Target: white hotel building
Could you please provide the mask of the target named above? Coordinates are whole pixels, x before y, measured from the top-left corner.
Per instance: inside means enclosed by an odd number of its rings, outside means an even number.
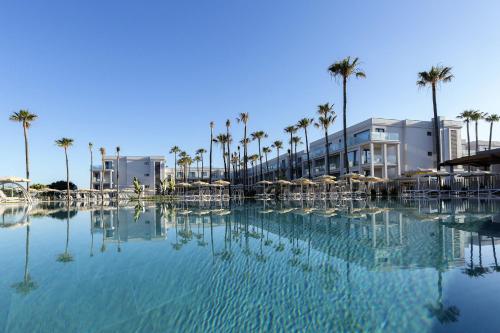
[[[407,171],[423,168],[436,168],[435,135],[432,121],[406,120],[400,120],[377,118],[371,118],[347,128],[348,138],[348,160],[350,172],[386,178],[394,178]],[[462,157],[462,146],[461,135],[462,121],[439,119],[441,147],[441,161]],[[343,132],[339,131],[329,135],[329,151],[330,173],[337,176],[345,172]],[[322,138],[310,143],[311,172],[313,177],[325,174],[325,142]],[[308,172],[306,151],[302,150],[297,154],[298,164],[298,176],[307,176]],[[283,176],[288,176],[287,170],[289,161],[286,152],[289,147],[284,145],[283,153],[279,158]],[[272,179],[276,176],[277,166],[277,157],[269,160],[269,171],[266,175],[266,179]],[[266,168],[264,164],[264,173],[266,173]],[[257,173],[261,170],[257,166]]]
[[[100,189],[101,177],[103,177],[103,188],[106,189],[116,188],[117,184],[121,188],[133,188],[133,178],[136,177],[146,189],[155,190],[159,184],[161,179],[165,177],[165,156],[120,156],[119,160],[114,156],[104,156],[104,174],[103,176],[102,166],[97,166],[93,167],[92,176],[92,189]],[[117,173],[119,175],[117,183]]]

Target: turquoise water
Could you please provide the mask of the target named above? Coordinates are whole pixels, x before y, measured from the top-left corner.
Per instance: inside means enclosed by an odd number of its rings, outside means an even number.
[[[254,202],[215,207],[157,204],[111,206],[71,207],[69,211],[64,205],[23,206],[0,206],[0,332],[334,332],[451,332],[496,331],[500,322],[500,278],[496,255],[496,246],[500,239],[500,203],[492,201],[392,201],[343,203],[284,203]]]

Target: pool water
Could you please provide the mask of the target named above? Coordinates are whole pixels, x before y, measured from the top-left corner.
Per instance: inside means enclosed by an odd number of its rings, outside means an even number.
[[[497,331],[500,323],[500,277],[496,249],[500,239],[500,202],[473,200],[428,201],[379,201],[334,203],[322,202],[294,203],[250,202],[211,207],[198,204],[133,203],[116,206],[73,206],[68,209],[64,205],[0,206],[0,332],[381,332],[448,332]]]

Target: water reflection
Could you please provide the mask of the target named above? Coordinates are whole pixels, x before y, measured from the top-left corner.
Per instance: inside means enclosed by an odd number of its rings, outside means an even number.
[[[5,278],[12,293],[26,296],[23,301],[9,303],[11,316],[1,316],[4,303],[0,302],[0,330],[8,326],[10,331],[36,331],[33,326],[45,320],[49,329],[57,320],[51,309],[56,303],[69,323],[64,331],[95,331],[105,327],[105,331],[161,331],[170,330],[199,331],[265,330],[362,331],[433,331],[445,326],[464,331],[470,321],[470,308],[456,293],[465,284],[487,294],[492,285],[485,283],[487,276],[499,282],[496,244],[500,236],[499,203],[490,201],[462,200],[436,201],[326,202],[252,202],[219,205],[141,202],[91,206],[43,206],[10,208],[2,217],[0,236],[6,248],[20,248],[19,243],[24,243],[24,272],[21,274],[21,256],[0,258],[1,267],[20,267],[8,271]],[[38,249],[43,248],[51,255],[53,266],[42,256],[35,256],[35,283],[30,274],[30,238]],[[22,241],[13,237],[16,227],[26,228]],[[478,299],[475,311],[494,306]],[[18,314],[24,311],[34,313],[29,323]],[[111,309],[127,308],[127,315],[121,310],[98,313],[104,307]],[[88,313],[77,311],[85,303]],[[54,224],[58,219],[64,219],[65,224]]]

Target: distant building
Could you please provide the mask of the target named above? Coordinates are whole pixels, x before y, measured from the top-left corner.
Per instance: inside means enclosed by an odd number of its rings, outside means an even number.
[[[103,189],[109,189],[118,187],[121,188],[132,188],[134,176],[138,179],[145,189],[155,190],[159,186],[160,180],[165,177],[165,157],[161,156],[121,156],[118,162],[116,156],[105,156],[104,161],[104,175],[102,170],[102,166],[94,166],[92,173],[92,185],[93,189],[100,189],[101,181],[101,177],[103,177]],[[117,170],[119,176],[117,182]]]
[[[343,131],[339,131],[329,135],[329,161],[331,174],[338,176],[344,173],[346,164],[349,163],[350,172],[386,178],[394,178],[406,171],[414,170],[420,168],[436,168],[435,135],[433,127],[433,121],[405,120],[400,120],[377,118],[371,118],[347,128],[348,134],[348,161],[344,161]],[[462,122],[440,118],[441,161],[461,157],[463,146],[461,140],[461,134]],[[324,137],[310,143],[309,147],[311,164],[311,172],[313,177],[319,176],[326,173],[325,155],[326,151]],[[276,157],[268,160],[268,169],[264,161],[263,166],[263,172],[266,179],[274,179],[280,169],[282,177],[288,176],[289,157],[287,153],[288,145],[284,144],[283,154],[279,156],[279,164]],[[307,177],[308,173],[306,150],[297,153],[297,171],[298,177]],[[260,167],[256,166],[256,172],[250,171],[250,176],[260,174]]]
[[[478,143],[479,151],[483,151],[488,150],[489,146],[489,141],[487,140],[478,140]],[[468,154],[468,149],[467,140],[464,139],[460,142],[462,142],[462,148],[463,156],[467,156]],[[476,154],[476,142],[475,140],[470,142],[471,156]],[[491,144],[491,149],[495,149],[500,148],[500,141],[492,141]]]
[[[209,172],[209,167],[204,166],[203,170],[200,165],[199,170],[194,164],[188,169],[187,180],[192,181],[201,180],[208,181],[209,177],[208,178]],[[224,179],[224,168],[218,168],[212,167],[212,180]],[[168,179],[174,179],[175,168],[169,167],[165,169],[165,176]],[[184,181],[184,167],[177,167],[177,178],[176,176],[177,181]]]

